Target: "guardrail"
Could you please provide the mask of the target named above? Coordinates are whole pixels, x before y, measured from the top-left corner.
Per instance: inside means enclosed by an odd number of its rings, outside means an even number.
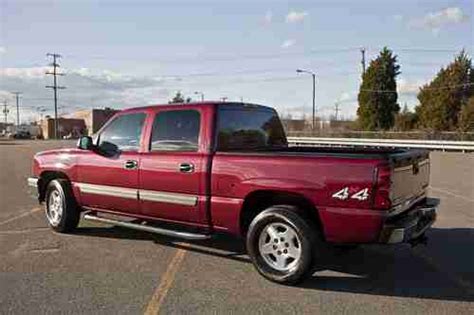
[[[474,152],[474,141],[449,141],[427,140],[418,140],[382,139],[352,138],[332,138],[310,137],[288,137],[288,140],[291,145],[300,146],[320,146],[343,147],[374,147],[407,148],[416,148],[432,150],[453,151],[470,152]]]

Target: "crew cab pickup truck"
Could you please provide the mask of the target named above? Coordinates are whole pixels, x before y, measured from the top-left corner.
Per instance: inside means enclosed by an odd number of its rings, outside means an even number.
[[[249,256],[258,272],[268,279],[280,283],[295,283],[303,279],[324,254],[323,248],[332,245],[415,243],[424,238],[424,233],[435,221],[438,200],[426,197],[429,178],[429,156],[426,151],[394,149],[356,148],[296,147],[288,145],[283,126],[275,110],[264,106],[241,103],[204,102],[200,103],[141,107],[121,111],[108,121],[94,137],[85,136],[79,139],[77,148],[47,151],[36,154],[33,163],[33,177],[28,179],[29,185],[35,188],[39,201],[45,203],[45,217],[53,230],[65,233],[76,229],[81,218],[191,240],[206,239],[223,232],[244,238]]]

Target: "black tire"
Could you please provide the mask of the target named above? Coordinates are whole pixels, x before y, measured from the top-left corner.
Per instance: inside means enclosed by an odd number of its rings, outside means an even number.
[[[336,244],[332,246],[333,251],[334,251],[337,253],[348,253],[357,249],[360,247],[358,244]]]
[[[282,284],[295,284],[303,280],[312,272],[312,268],[319,251],[318,245],[323,244],[318,237],[314,226],[308,221],[298,214],[298,208],[293,206],[281,205],[276,205],[265,210],[256,216],[251,223],[247,234],[246,243],[248,253],[257,271],[266,278],[274,282]],[[297,236],[299,245],[299,258],[288,264],[288,270],[279,270],[271,265],[271,260],[278,260],[276,255],[284,255],[281,251],[268,254],[264,256],[260,251],[261,241],[267,239],[265,242],[272,242],[271,236],[266,232],[270,226],[280,225],[291,227]],[[278,257],[287,263],[291,257],[284,258]],[[281,246],[289,246],[287,244],[282,241]],[[280,243],[275,243],[274,250]],[[265,243],[264,246],[270,245],[270,243]]]
[[[50,227],[54,230],[61,233],[67,233],[73,231],[78,225],[80,218],[80,211],[71,188],[69,181],[65,179],[55,179],[50,181],[46,189],[45,208],[45,213],[46,219]],[[55,206],[51,205],[50,199],[53,199],[58,196],[60,199],[58,203],[62,208],[60,216],[54,217],[57,220],[53,220],[52,209]]]

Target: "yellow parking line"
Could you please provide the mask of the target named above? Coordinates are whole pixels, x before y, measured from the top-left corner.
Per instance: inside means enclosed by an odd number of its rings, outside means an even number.
[[[32,209],[28,212],[26,212],[14,217],[8,219],[4,221],[0,222],[0,225],[3,225],[13,221],[27,216],[31,214],[42,210],[44,208],[40,207],[37,207]]]
[[[148,304],[144,314],[147,315],[154,315],[158,314],[161,306],[173,282],[181,263],[185,257],[186,251],[182,249],[178,249],[169,264],[167,269],[164,274],[159,285],[153,294]]]

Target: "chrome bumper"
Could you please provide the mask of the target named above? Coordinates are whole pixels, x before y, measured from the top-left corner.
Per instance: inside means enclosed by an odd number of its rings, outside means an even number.
[[[29,194],[33,196],[38,197],[38,178],[34,177],[29,177],[27,180],[28,187],[29,193]]]
[[[412,242],[421,237],[422,237],[426,230],[432,226],[436,219],[436,214],[439,204],[439,199],[431,198],[426,198],[423,202],[419,203],[409,210],[399,215],[387,218],[380,235],[379,240],[380,243],[393,244],[397,243]]]

